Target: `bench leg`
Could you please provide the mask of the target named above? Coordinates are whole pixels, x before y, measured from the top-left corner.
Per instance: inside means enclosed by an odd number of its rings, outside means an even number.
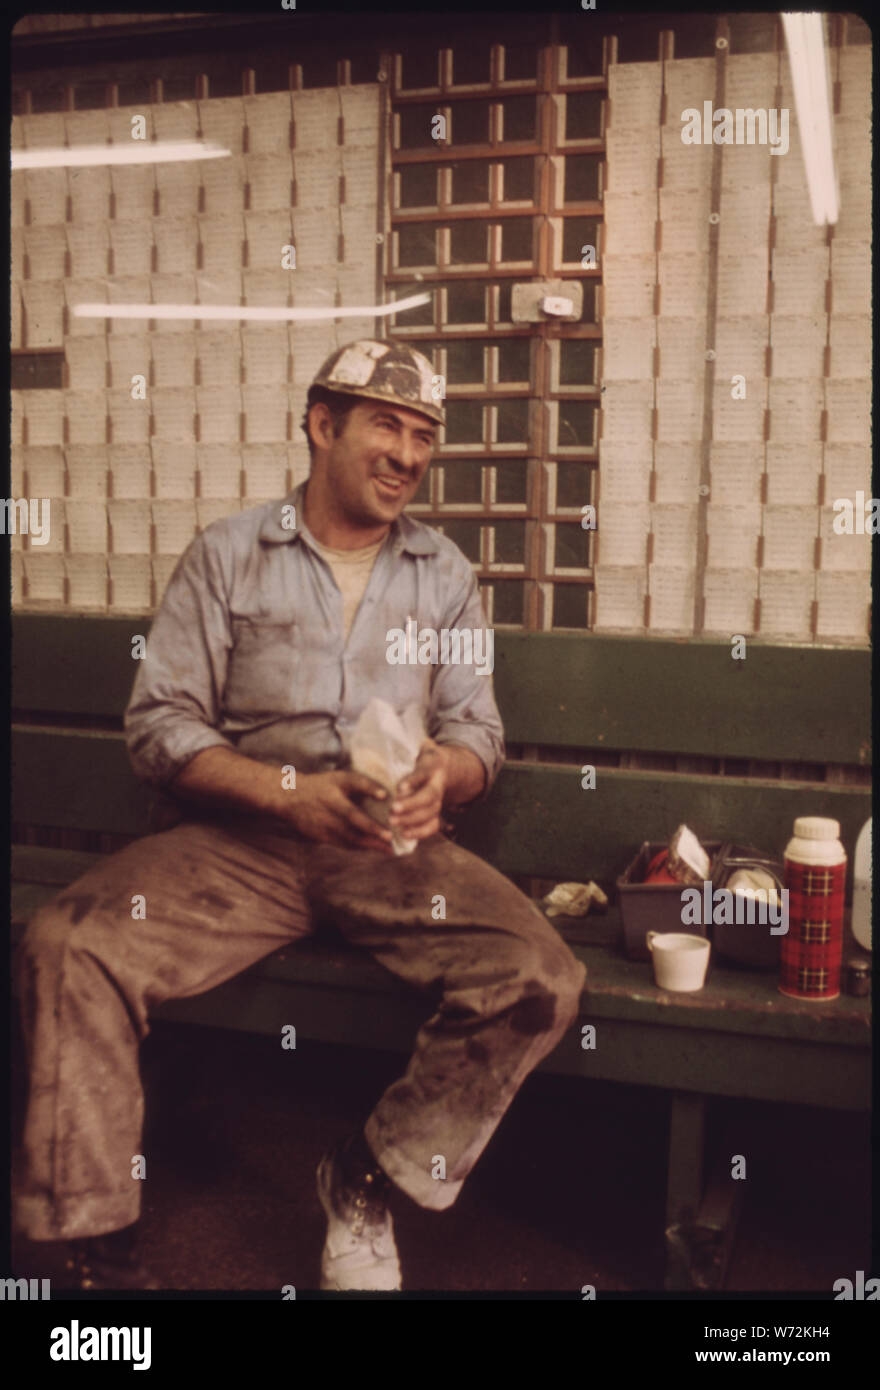
[[[700,1094],[675,1092],[671,1095],[666,1208],[666,1264],[665,1289],[671,1291],[691,1289],[691,1249],[687,1233],[694,1222],[702,1195],[702,1176],[705,1133],[705,1097]]]
[[[742,1201],[745,1182],[732,1180],[730,1169],[731,1146],[727,1146],[726,1150],[720,1150],[711,1169],[698,1216],[697,1234],[711,1253],[711,1261],[707,1268],[708,1282],[698,1282],[697,1287],[702,1288],[720,1289],[724,1287]]]
[[[721,1144],[705,1187],[703,1178],[706,1118],[706,1097],[689,1093],[674,1093],[671,1100],[666,1222],[666,1265],[665,1288],[670,1291],[719,1289],[723,1287],[738,1215],[741,1184],[733,1180],[730,1174],[730,1155]]]

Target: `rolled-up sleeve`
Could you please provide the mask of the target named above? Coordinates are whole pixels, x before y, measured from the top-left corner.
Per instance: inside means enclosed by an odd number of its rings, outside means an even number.
[[[441,662],[437,666],[432,686],[428,733],[438,743],[457,744],[469,748],[482,762],[486,770],[486,785],[476,802],[487,796],[504,762],[505,750],[503,726],[494,697],[492,673],[480,674],[475,662]],[[477,581],[467,561],[461,556],[460,580],[443,624],[448,629],[482,634],[482,658],[490,655],[494,667],[494,633],[491,648],[487,653],[486,638],[488,631]]]
[[[157,787],[165,786],[199,751],[212,746],[235,746],[218,731],[231,639],[228,607],[217,538],[210,527],[192,542],[177,564],[153,623],[124,718],[128,754],[135,775]]]

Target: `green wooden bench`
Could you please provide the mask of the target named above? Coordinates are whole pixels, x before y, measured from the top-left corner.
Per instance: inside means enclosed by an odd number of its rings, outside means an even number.
[[[781,854],[796,815],[815,813],[837,817],[849,849],[870,812],[870,655],[868,651],[749,642],[745,661],[733,660],[725,642],[498,632],[495,649],[495,688],[511,756],[487,802],[459,816],[456,838],[527,888],[542,889],[558,879],[597,880],[608,893],[644,839],[663,841],[684,821],[702,838],[747,841]],[[619,946],[620,921],[614,903],[607,915],[557,923],[589,970],[580,1020],[541,1070],[664,1088],[670,1093],[667,1223],[668,1288],[717,1287],[724,1278],[737,1185],[703,1171],[710,1097],[743,1097],[858,1110],[870,1108],[870,1002],[847,997],[823,1006],[786,999],[776,991],[774,976],[714,964],[710,982],[697,996],[668,996],[655,988],[649,966],[627,960]],[[132,636],[149,633],[148,619],[27,614],[13,616],[13,930],[20,932],[29,915],[94,862],[97,853],[149,832],[149,794],[129,770],[120,720],[133,682]],[[277,1034],[293,1022],[300,1038],[408,1051],[425,1011],[421,1001],[368,957],[332,939],[277,952],[235,979],[203,996],[162,1005],[157,1018]],[[581,1024],[596,1026],[596,1048],[581,1047]],[[582,789],[581,767],[596,766],[596,790]]]

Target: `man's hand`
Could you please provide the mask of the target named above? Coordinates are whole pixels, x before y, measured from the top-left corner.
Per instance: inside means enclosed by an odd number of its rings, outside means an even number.
[[[384,801],[388,795],[384,788],[368,777],[352,771],[333,771],[323,773],[300,775],[297,779],[296,788],[284,794],[283,818],[290,821],[301,834],[318,842],[392,854],[390,831],[381,826],[357,806],[355,798],[371,796]]]
[[[171,781],[172,792],[194,802],[265,815],[292,825],[303,836],[319,842],[392,854],[391,832],[361,809],[358,802],[369,796],[389,809],[388,825],[408,838],[421,841],[440,831],[443,803],[450,809],[468,803],[484,791],[487,776],[482,761],[468,748],[453,744],[440,745],[429,739],[422,744],[414,771],[400,782],[392,800],[387,791],[375,780],[351,770],[299,775],[293,788],[282,788],[280,768],[245,757],[229,747],[212,746],[198,752]]]
[[[423,840],[439,832],[441,828],[441,814],[449,780],[449,765],[447,751],[430,739],[422,744],[415,767],[411,773],[398,784],[389,817],[389,825],[408,839]]]

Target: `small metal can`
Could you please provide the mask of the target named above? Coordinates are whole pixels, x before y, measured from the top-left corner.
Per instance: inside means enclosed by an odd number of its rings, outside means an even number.
[[[859,959],[851,959],[847,967],[846,984],[847,994],[855,996],[867,996],[870,991],[870,964],[867,960]]]

